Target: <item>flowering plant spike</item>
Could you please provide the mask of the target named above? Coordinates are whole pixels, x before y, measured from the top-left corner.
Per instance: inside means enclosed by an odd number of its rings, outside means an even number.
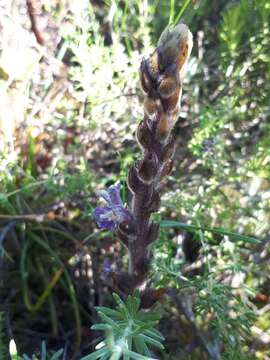
[[[182,81],[193,44],[191,32],[185,24],[180,24],[173,28],[167,28],[162,34],[154,51],[149,57],[142,60],[140,68],[140,77],[142,88],[145,94],[144,101],[144,119],[139,123],[136,134],[137,141],[142,150],[142,159],[130,168],[127,181],[128,187],[132,194],[132,202],[129,206],[129,210],[125,209],[119,195],[119,185],[112,186],[106,191],[101,192],[101,196],[106,200],[107,206],[95,209],[94,214],[100,228],[116,229],[118,236],[128,249],[129,257],[129,272],[119,271],[113,274],[114,282],[118,290],[123,293],[131,293],[135,288],[145,286],[141,293],[141,306],[150,307],[162,294],[161,289],[157,290],[147,288],[145,284],[151,258],[150,246],[158,238],[159,226],[151,221],[151,214],[158,211],[160,206],[160,194],[166,178],[172,170],[174,150],[174,141],[172,130],[178,117],[182,90]]]

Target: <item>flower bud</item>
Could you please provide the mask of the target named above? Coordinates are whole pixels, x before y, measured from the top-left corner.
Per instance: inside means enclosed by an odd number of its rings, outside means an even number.
[[[171,114],[174,110],[178,108],[180,102],[181,94],[181,88],[178,84],[174,92],[174,93],[171,94],[170,97],[167,98],[162,100],[162,103],[164,111]]]
[[[180,110],[180,108],[179,103],[178,103],[174,110],[169,113],[171,114],[169,114],[172,120],[171,121],[172,124],[175,124],[178,119],[179,114]]]
[[[142,88],[145,93],[149,93],[152,87],[151,80],[149,80],[145,72],[146,61],[148,60],[144,59],[143,59],[141,63],[140,69],[139,72],[140,76],[140,80]]]
[[[160,177],[161,181],[162,179],[170,174],[173,168],[173,162],[172,160],[168,160],[163,166],[161,172]]]
[[[159,193],[156,191],[154,191],[148,204],[147,205],[147,210],[152,213],[155,212],[157,212],[159,210],[161,201]]]
[[[113,279],[115,288],[116,287],[121,291],[126,294],[132,292],[136,287],[140,285],[143,280],[143,279],[140,278],[135,276],[130,275],[128,272],[120,271],[116,272],[118,273],[113,273]]]
[[[176,78],[170,75],[165,77],[161,80],[161,81],[158,88],[159,95],[163,98],[167,99],[168,98],[176,91],[178,83]]]
[[[146,249],[142,255],[142,253],[138,253],[136,257],[134,259],[134,272],[136,276],[136,278],[141,279],[143,280],[146,273],[148,272],[150,264],[151,256],[150,254]]]
[[[145,289],[141,294],[141,300],[140,307],[144,309],[147,309],[153,306],[156,302],[162,298],[166,291],[165,288],[162,288],[158,289]]]
[[[147,183],[152,182],[157,173],[158,169],[158,159],[155,153],[149,152],[148,152],[140,163],[138,167],[138,173],[139,177],[143,182]]]
[[[140,78],[142,87],[144,91],[148,94],[151,92],[156,85],[158,80],[160,76],[158,64],[159,62],[159,57],[157,51],[154,51],[148,59],[143,59],[141,63],[140,70]]]
[[[150,79],[148,80],[152,80],[154,86],[156,84],[158,80],[160,75],[159,62],[159,56],[157,51],[155,50],[151,55],[145,62],[144,65],[145,65],[144,69],[146,74]]]
[[[132,193],[137,193],[141,192],[144,188],[145,186],[138,176],[138,174],[136,166],[132,165],[129,169],[127,183],[129,188]]]
[[[155,99],[151,97],[146,96],[144,100],[144,110],[147,115],[151,117],[152,116],[156,113],[157,113],[158,109],[161,106],[157,104],[161,102],[160,101],[159,99]]]
[[[171,136],[170,139],[167,144],[163,147],[160,159],[163,162],[165,162],[173,157],[175,149],[175,146],[173,136]]]
[[[152,147],[153,141],[153,137],[151,132],[146,122],[147,121],[142,121],[138,126],[136,134],[137,140],[140,146],[144,149],[149,149]]]
[[[176,64],[178,70],[180,70],[184,63],[188,60],[193,44],[192,35],[188,28],[185,24],[180,24],[173,28],[168,28],[163,31],[158,42],[159,66],[161,70],[168,68],[171,64]]]
[[[164,113],[161,113],[159,116],[157,125],[156,129],[156,133],[158,140],[162,142],[165,141],[169,134],[171,129],[168,116]]]

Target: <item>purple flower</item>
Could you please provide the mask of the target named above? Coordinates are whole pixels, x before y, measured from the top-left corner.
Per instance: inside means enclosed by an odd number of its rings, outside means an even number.
[[[93,214],[97,223],[100,228],[105,229],[111,230],[116,228],[118,224],[119,224],[125,221],[130,220],[131,216],[128,210],[124,208],[124,206],[120,196],[120,183],[110,186],[107,190],[103,190],[99,192],[99,196],[105,200],[107,204],[103,207],[99,207],[95,208]]]
[[[102,268],[101,276],[103,279],[104,280],[108,279],[108,278],[113,272],[112,264],[110,262],[108,258],[105,258],[103,263]]]

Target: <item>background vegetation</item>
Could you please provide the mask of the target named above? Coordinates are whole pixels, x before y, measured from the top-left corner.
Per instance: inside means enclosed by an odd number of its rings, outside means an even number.
[[[136,126],[143,116],[141,103],[142,93],[139,84],[138,69],[141,57],[152,51],[161,32],[168,23],[181,17],[194,33],[194,46],[185,82],[181,113],[175,129],[177,145],[173,172],[162,200],[162,211],[155,217],[161,224],[161,238],[155,245],[150,282],[157,288],[165,285],[172,289],[172,298],[164,297],[155,307],[161,318],[158,324],[150,319],[149,331],[160,331],[165,340],[156,332],[154,338],[165,346],[152,347],[148,356],[163,359],[270,359],[270,283],[269,279],[270,237],[270,127],[269,114],[270,76],[270,0],[169,1],[163,0],[111,0],[103,1],[41,0],[33,1],[38,33],[34,34],[29,15],[29,1],[16,0],[0,3],[1,46],[0,59],[0,353],[0,359],[18,359],[25,354],[42,359],[77,359],[92,353],[104,334],[89,328],[100,321],[95,306],[114,307],[111,287],[102,276],[104,258],[108,258],[115,264],[126,264],[126,253],[113,233],[98,230],[92,216],[92,210],[97,204],[96,192],[120,180],[123,186],[123,198],[129,197],[125,185],[127,169],[140,155],[134,136]],[[118,304],[120,310],[136,305],[136,295],[129,305]],[[136,310],[128,315],[139,320]],[[142,346],[137,344],[137,351],[143,354]]]

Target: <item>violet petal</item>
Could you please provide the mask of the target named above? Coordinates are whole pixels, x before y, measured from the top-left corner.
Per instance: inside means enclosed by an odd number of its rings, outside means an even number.
[[[110,186],[107,191],[109,195],[111,204],[114,205],[123,206],[123,204],[122,200],[120,196],[120,188],[121,186],[119,182],[118,184]]]
[[[113,221],[109,215],[111,214],[111,207],[104,207],[102,208],[96,208],[94,209],[93,214],[98,225],[101,229],[106,229],[110,230],[115,229],[117,225],[115,221]]]
[[[110,196],[107,190],[102,190],[97,193],[99,197],[103,198],[109,205],[111,202]]]

